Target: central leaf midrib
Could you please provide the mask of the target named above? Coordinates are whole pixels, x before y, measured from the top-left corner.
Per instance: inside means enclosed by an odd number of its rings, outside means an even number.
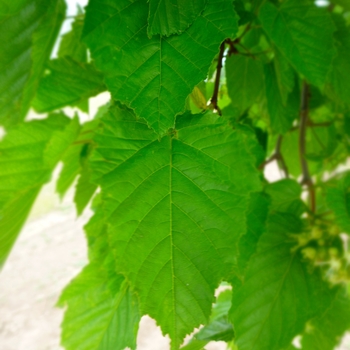
[[[170,135],[169,140],[169,212],[170,216],[169,221],[170,253],[171,266],[172,276],[172,284],[173,318],[173,327],[175,335],[175,340],[177,333],[176,315],[175,296],[175,284],[174,261],[174,255],[173,232],[173,215],[172,208],[173,204],[172,195],[172,175],[173,165],[172,142],[172,138]]]

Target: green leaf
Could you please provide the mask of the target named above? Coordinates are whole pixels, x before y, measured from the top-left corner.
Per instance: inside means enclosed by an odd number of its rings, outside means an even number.
[[[255,103],[262,92],[263,88],[263,74],[262,63],[259,61],[243,55],[232,55],[231,57],[227,58],[225,66],[226,67],[227,89],[233,105],[238,111],[241,114]]]
[[[39,112],[46,112],[61,108],[68,105],[74,106],[90,97],[94,96],[105,90],[103,79],[101,73],[97,72],[92,64],[79,63],[68,57],[53,60],[48,63],[46,75],[41,79],[36,96],[33,102],[33,107]]]
[[[84,166],[81,172],[81,174],[79,178],[77,183],[76,190],[74,198],[74,201],[76,205],[76,208],[78,215],[81,215],[84,210],[90,201],[95,192],[96,192],[97,186],[91,182],[91,171],[89,167],[88,166]]]
[[[270,208],[271,212],[281,212],[294,214],[295,216],[300,217],[301,215],[306,209],[305,204],[301,199],[302,192],[302,188],[300,184],[294,180],[290,179],[283,179],[273,183],[268,184],[265,188],[265,192],[270,196],[271,200],[271,206]]]
[[[25,87],[30,83],[34,87],[37,76],[42,59],[39,55],[40,46],[45,38],[39,40],[39,36],[41,32],[41,25],[44,25],[43,19],[47,12],[47,16],[54,15],[50,12],[55,1],[32,0],[21,3],[16,1],[11,3],[5,12],[0,14],[1,19],[0,24],[0,41],[2,44],[2,53],[0,56],[0,124],[5,125],[11,125],[23,120],[26,111],[21,106],[24,93],[27,100],[29,91],[24,92]],[[32,37],[35,32],[37,40],[33,42]],[[61,1],[56,1],[57,4],[61,4]],[[57,18],[61,15],[57,13]],[[46,56],[46,52],[41,53]],[[17,2],[18,7],[14,6]]]
[[[50,0],[44,2],[41,6],[47,7],[47,11],[40,24],[40,25],[33,35],[33,45],[31,54],[32,60],[32,65],[30,74],[23,91],[23,99],[21,109],[21,113],[23,117],[25,116],[35,95],[38,88],[40,78],[43,76],[46,63],[49,59],[58,34],[62,23],[64,19],[66,10],[66,4],[64,0]]]
[[[214,114],[196,115],[187,114],[177,119],[176,129],[161,139],[141,121],[137,120],[130,111],[115,108],[103,118],[104,128],[96,135],[97,150],[92,158],[92,168],[101,188],[109,226],[109,241],[114,250],[118,270],[126,275],[140,297],[141,311],[156,319],[164,333],[170,334],[173,349],[178,348],[186,334],[190,333],[195,327],[208,321],[215,288],[228,270],[235,257],[236,245],[240,236],[245,232],[245,224],[242,220],[248,205],[250,191],[258,190],[260,186],[257,172],[253,166],[255,160],[249,151],[251,140],[242,129],[233,130],[225,120]]]
[[[194,340],[185,346],[181,347],[181,350],[205,350],[204,347],[206,344],[207,346],[208,341],[198,340]]]
[[[264,193],[258,192],[251,195],[248,212],[247,211],[246,221],[247,225],[246,234],[242,236],[239,242],[239,253],[236,270],[237,277],[241,280],[244,278],[245,271],[249,261],[251,257],[256,251],[257,244],[261,236],[265,231],[267,216],[270,203],[270,199]]]
[[[293,91],[293,89],[295,82],[295,78],[293,70],[284,56],[278,49],[274,48],[275,56],[273,61],[279,92],[282,99],[282,103],[286,106],[289,94]]]
[[[291,128],[294,120],[299,117],[299,107],[300,103],[299,90],[296,86],[292,93],[288,94],[287,99],[285,102],[281,91],[275,64],[273,63],[269,63],[264,66],[265,80],[265,88],[267,101],[267,105],[270,118],[270,124],[273,131],[279,134],[283,134]]]
[[[218,295],[216,303],[213,306],[212,312],[209,324],[205,326],[195,335],[195,339],[199,340],[214,341],[225,341],[227,342],[233,340],[234,336],[234,332],[232,324],[228,320],[228,313],[231,307],[232,294],[231,290],[225,290]]]
[[[189,27],[200,14],[206,6],[207,0],[199,0],[192,2],[184,0],[179,1],[177,0],[149,0],[149,6],[148,25],[147,29],[149,37],[159,34],[164,36],[168,36],[174,34],[180,34]]]
[[[59,302],[59,307],[67,306],[62,326],[62,335],[61,342],[66,350],[123,350],[127,347],[132,349],[136,349],[136,336],[140,317],[137,304],[122,276],[116,274],[112,277],[97,263],[91,263],[66,287],[61,296]],[[110,284],[112,278],[115,280],[114,288],[111,291]]]
[[[349,106],[350,83],[349,80],[343,77],[350,75],[350,67],[349,63],[350,57],[350,29],[346,24],[342,16],[338,15],[332,15],[337,28],[337,30],[335,34],[337,51],[337,55],[334,60],[330,73],[327,80],[326,92],[337,101],[347,104]]]
[[[243,285],[233,290],[232,311],[232,320],[235,326],[236,340],[240,350],[252,349],[257,350],[263,349],[275,350],[287,347],[295,336],[302,332],[305,324],[308,320],[327,308],[331,302],[332,294],[328,286],[322,279],[318,270],[310,274],[308,265],[302,262],[298,253],[294,248],[297,243],[290,240],[289,234],[300,232],[300,225],[297,219],[289,214],[278,214],[270,218],[266,234],[262,235],[258,245],[257,252],[250,260]]]
[[[99,125],[99,121],[95,118],[94,120],[84,123],[81,128],[79,134],[74,141],[70,145],[65,152],[61,159],[63,166],[56,184],[56,190],[62,198],[70,186],[71,186],[75,179],[81,172],[82,168],[86,166],[88,156],[91,152],[92,144],[92,139],[93,133]]]
[[[332,187],[327,190],[327,202],[328,206],[334,213],[336,222],[338,225],[345,233],[350,234],[350,174],[347,173],[344,178],[340,181],[336,187]]]
[[[61,58],[68,56],[75,60],[75,61],[80,62],[87,63],[87,48],[85,44],[81,41],[82,31],[83,31],[84,19],[83,15],[79,12],[72,24],[72,29],[67,33],[63,35],[60,44],[58,52],[58,57]]]
[[[31,207],[42,185],[50,179],[50,176],[60,157],[68,146],[77,131],[77,120],[70,121],[67,117],[60,115],[52,115],[48,119],[26,123],[10,129],[3,139],[0,143],[0,223],[0,267],[3,265],[29,213]]]
[[[209,67],[218,50],[220,44],[225,38],[234,36],[237,31],[237,19],[231,0],[208,0],[208,4],[203,12],[186,31],[179,36],[147,38],[147,27],[148,5],[145,1],[137,0],[129,1],[125,0],[116,2],[112,0],[93,0],[88,3],[84,32],[84,39],[90,48],[97,66],[105,75],[106,84],[114,99],[119,100],[135,110],[136,115],[144,118],[151,127],[161,136],[165,134],[168,129],[174,126],[174,117],[184,111],[185,101],[187,97],[198,83],[206,78]]]
[[[259,18],[265,31],[269,37],[297,71],[301,74],[311,83],[317,86],[323,87],[325,83],[327,75],[331,67],[332,61],[335,54],[333,38],[334,26],[330,16],[326,9],[318,7],[308,0],[286,0],[278,8],[270,2],[266,2],[260,9]]]
[[[331,306],[322,317],[318,317],[311,321],[302,337],[302,350],[332,350],[336,348],[341,341],[343,335],[350,327],[350,300],[345,290],[341,290],[338,294],[336,299],[333,302]]]

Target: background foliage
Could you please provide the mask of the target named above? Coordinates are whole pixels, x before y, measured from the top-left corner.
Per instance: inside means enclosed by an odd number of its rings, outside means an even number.
[[[295,336],[302,340],[297,347],[306,350],[333,350],[350,326],[350,301],[347,288],[350,277],[348,238],[350,231],[350,174],[346,167],[350,146],[350,7],[346,0],[317,2],[310,0],[204,0],[198,1],[150,0],[91,0],[85,9],[78,8],[71,30],[60,38],[58,34],[66,15],[64,0],[5,0],[0,3],[0,37],[3,48],[0,57],[0,124],[5,132],[0,144],[0,267],[4,264],[41,187],[48,181],[57,164],[63,163],[56,190],[62,197],[75,182],[75,204],[79,215],[90,204],[95,213],[86,226],[90,262],[63,292],[58,304],[66,309],[62,330],[62,345],[68,350],[135,349],[139,321],[142,315],[149,314],[170,338],[172,349],[203,349],[208,342],[223,340],[231,350],[295,350]],[[89,111],[89,98],[107,90],[112,98],[88,123],[66,116],[61,109],[67,105]],[[274,161],[282,173],[279,181],[272,182],[264,176],[264,168]],[[28,114],[31,107],[43,118],[29,121]],[[226,289],[214,297],[215,290],[221,285]],[[183,344],[185,336],[191,333],[189,344]]]

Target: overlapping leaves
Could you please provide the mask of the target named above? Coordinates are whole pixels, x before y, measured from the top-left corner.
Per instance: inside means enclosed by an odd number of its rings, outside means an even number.
[[[151,127],[162,136],[169,128],[174,126],[175,116],[183,111],[186,98],[191,92],[195,85],[206,78],[209,67],[217,52],[221,42],[228,37],[233,37],[237,31],[237,18],[230,0],[209,0],[204,10],[187,30],[180,35],[165,37],[156,36],[148,38],[147,31],[148,3],[138,0],[129,1],[125,0],[116,2],[112,0],[91,0],[87,8],[86,20],[83,34],[98,68],[105,74],[105,81],[114,98],[124,103],[135,110],[136,115],[144,118]]]
[[[80,127],[79,123],[77,119],[71,121],[63,115],[52,115],[48,119],[39,121],[34,121],[22,124],[9,130],[5,137],[0,143],[0,179],[0,261],[0,267],[2,266],[23,225],[33,203],[42,185],[47,182],[50,178],[51,173],[58,162],[69,145],[76,137]]]

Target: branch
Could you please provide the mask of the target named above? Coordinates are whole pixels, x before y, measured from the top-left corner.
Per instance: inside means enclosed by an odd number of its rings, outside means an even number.
[[[223,57],[225,49],[225,44],[226,40],[220,45],[220,48],[217,65],[216,72],[213,95],[210,100],[209,106],[211,106],[215,112],[216,111],[221,117],[221,111],[218,105],[218,97],[220,81],[222,66]]]
[[[277,140],[275,151],[273,155],[262,163],[259,167],[260,171],[261,170],[268,164],[275,160],[276,160],[282,169],[286,178],[290,177],[289,176],[289,174],[288,169],[282,154],[281,152],[281,148],[283,137],[284,136],[280,135]]]
[[[303,85],[301,95],[300,118],[299,133],[299,154],[301,166],[302,174],[301,184],[307,186],[309,194],[310,208],[311,212],[315,212],[315,191],[313,182],[309,172],[308,164],[306,158],[306,134],[308,123],[308,114],[309,110],[308,106],[309,98],[309,88],[306,82],[303,82]]]

